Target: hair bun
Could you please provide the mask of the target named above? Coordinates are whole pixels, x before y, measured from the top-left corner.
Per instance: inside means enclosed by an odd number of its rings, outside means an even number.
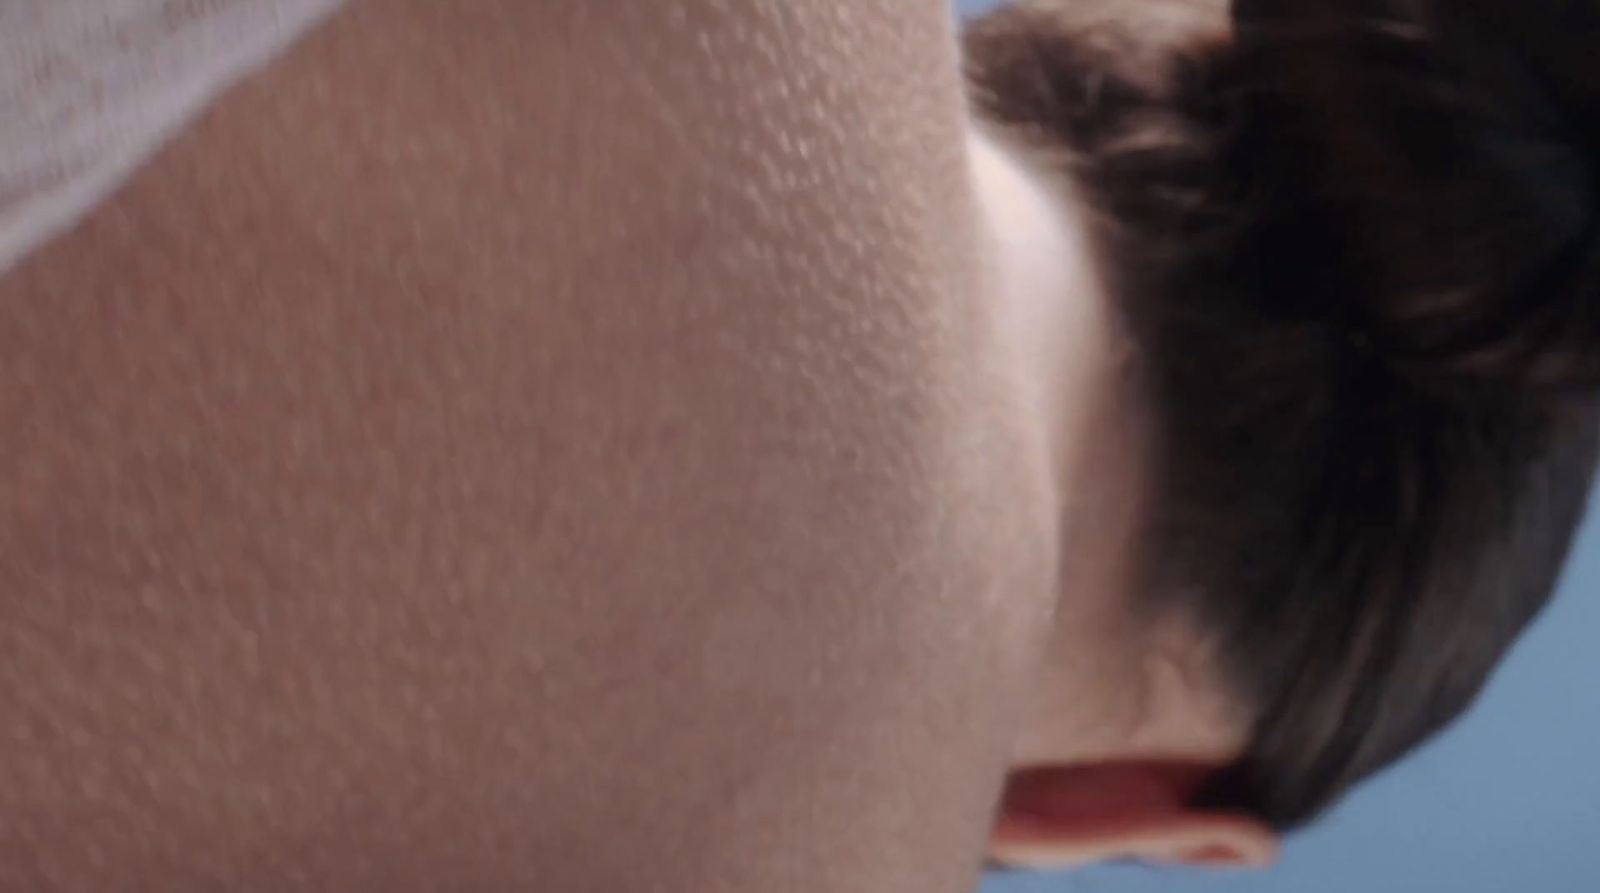
[[[1258,263],[1274,297],[1353,329],[1400,373],[1431,392],[1509,388],[1523,398],[1540,391],[1591,393],[1600,383],[1600,62],[1600,1],[1583,0],[1236,0],[1233,10],[1239,64],[1230,91],[1239,115],[1237,165],[1269,209]],[[1292,240],[1323,242],[1322,261],[1314,249],[1289,249]]]

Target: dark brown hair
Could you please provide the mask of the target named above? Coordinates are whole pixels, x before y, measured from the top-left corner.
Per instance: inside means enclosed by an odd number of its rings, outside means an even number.
[[[1013,5],[970,24],[965,39],[973,99],[979,113],[1069,174],[1093,213],[1104,268],[1137,351],[1141,391],[1156,426],[1141,592],[1146,604],[1189,612],[1214,640],[1224,676],[1256,716],[1248,752],[1204,791],[1201,806],[1251,812],[1280,827],[1296,826],[1448,723],[1470,704],[1517,635],[1548,600],[1586,503],[1596,458],[1600,349],[1600,201],[1596,184],[1600,83],[1591,52],[1600,44],[1600,8],[1590,0],[1238,0],[1230,10],[1192,0],[1064,0]]]

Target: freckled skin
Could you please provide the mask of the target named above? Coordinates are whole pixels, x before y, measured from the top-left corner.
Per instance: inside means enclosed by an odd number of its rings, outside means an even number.
[[[1014,721],[1051,595],[1055,508],[1036,425],[1009,389],[973,206],[948,9],[934,1],[628,3],[359,1],[270,70],[235,91],[89,220],[0,279],[0,890],[137,890],[966,891],[973,884]]]

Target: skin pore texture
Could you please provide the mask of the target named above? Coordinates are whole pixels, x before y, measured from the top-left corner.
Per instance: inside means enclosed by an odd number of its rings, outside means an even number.
[[[1222,757],[1235,743],[1182,630],[1138,627],[1119,609],[1115,544],[1134,533],[1137,421],[1117,407],[1118,346],[1069,204],[966,118],[948,8],[942,0],[795,3],[358,0],[284,58],[231,93],[81,225],[0,278],[0,703],[13,731],[0,739],[0,890],[404,890],[477,889],[963,893],[973,886],[1010,765]],[[1191,857],[1212,839],[1199,832],[1177,841]]]
[[[595,2],[354,2],[326,28],[228,96],[85,222],[0,278],[0,703],[12,731],[0,739],[0,889],[161,890],[965,891],[971,888],[1052,603],[1059,539],[1048,443],[1008,361],[975,211],[952,29],[944,2],[601,4]]]

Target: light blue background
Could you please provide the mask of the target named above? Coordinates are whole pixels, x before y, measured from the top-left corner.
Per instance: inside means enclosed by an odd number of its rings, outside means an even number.
[[[1600,523],[1590,523],[1583,534],[1555,603],[1522,641],[1476,708],[1456,727],[1409,760],[1358,790],[1340,809],[1288,843],[1280,868],[1257,875],[1119,867],[1097,868],[1061,876],[995,876],[985,883],[982,893],[1414,893],[1600,893],[1600,590]],[[958,0],[957,9],[968,14],[992,5],[991,0]]]

